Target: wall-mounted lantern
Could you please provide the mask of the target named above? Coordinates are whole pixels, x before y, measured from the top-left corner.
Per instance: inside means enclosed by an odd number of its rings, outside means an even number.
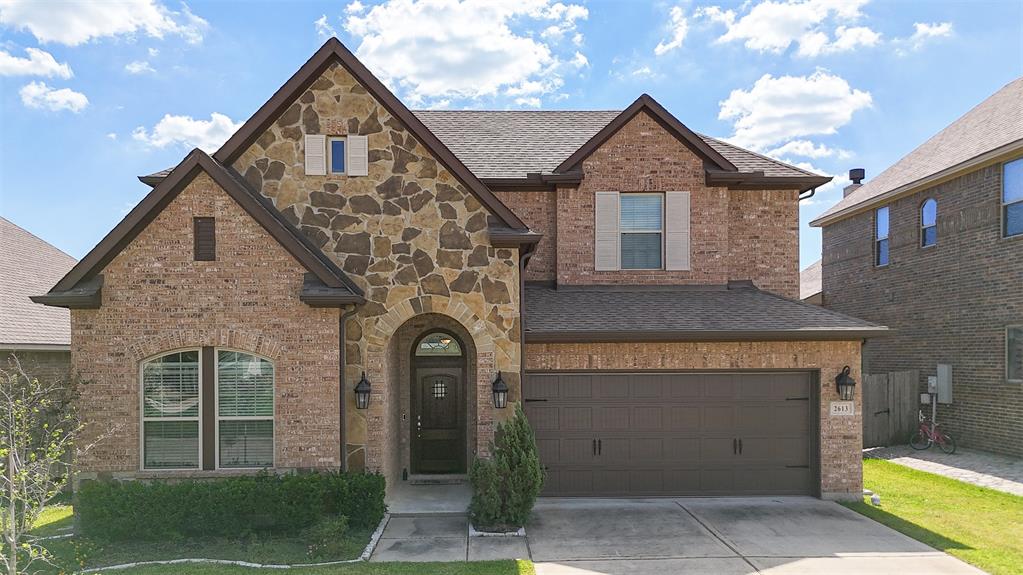
[[[835,378],[836,386],[838,392],[842,400],[850,400],[854,399],[856,382],[849,375],[851,370],[849,366],[845,366]]]
[[[356,408],[362,410],[367,409],[369,404],[371,387],[365,372],[363,372],[360,380],[355,387]]]
[[[498,371],[497,376],[492,385],[494,407],[500,409],[506,408],[509,389],[506,383],[504,382],[500,371]]]

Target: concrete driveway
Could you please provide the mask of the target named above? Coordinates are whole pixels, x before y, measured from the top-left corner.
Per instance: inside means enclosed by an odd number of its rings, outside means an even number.
[[[873,575],[927,575],[980,574],[979,570],[836,504],[805,497],[785,498],[708,498],[623,500],[546,498],[539,500],[530,523],[526,526],[529,556],[536,564],[537,575],[634,575],[701,574],[742,575],[760,573],[776,575],[829,573],[837,575],[869,573]]]

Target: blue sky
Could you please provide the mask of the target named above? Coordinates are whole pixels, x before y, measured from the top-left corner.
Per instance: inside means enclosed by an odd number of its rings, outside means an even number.
[[[388,0],[381,2],[188,2],[138,0],[81,2],[0,0],[0,214],[80,259],[149,189],[134,177],[171,166],[196,146],[212,151],[263,103],[333,33],[354,51],[411,107],[520,109],[622,109],[646,91],[691,128],[838,177],[801,208],[801,267],[820,257],[820,233],[806,224],[838,199],[849,167],[865,167],[870,178],[1011,80],[1023,74],[1023,1],[932,2],[843,0],[786,0],[641,2],[520,0],[507,3],[446,0]]]

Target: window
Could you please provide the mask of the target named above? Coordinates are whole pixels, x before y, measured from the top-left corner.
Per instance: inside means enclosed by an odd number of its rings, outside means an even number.
[[[662,269],[663,240],[662,238],[664,198],[662,194],[624,194],[620,195],[620,229],[621,269]]]
[[[1003,169],[1002,195],[1003,213],[1003,228],[1005,237],[1023,235],[1023,157],[1014,161],[1004,164]]]
[[[142,392],[143,464],[146,469],[198,469],[200,464],[199,420],[200,416],[200,367],[198,349],[167,354],[144,363],[142,367]]]
[[[462,354],[459,344],[451,335],[441,332],[434,332],[422,338],[416,350],[416,356],[461,356]]]
[[[344,138],[338,137],[332,137],[328,139],[330,174],[345,174],[345,169],[346,152],[345,149],[346,142]]]
[[[929,198],[922,203],[921,208],[921,247],[926,247],[936,245],[937,233],[936,221],[937,215],[937,203],[935,199]]]
[[[877,209],[875,212],[875,266],[886,266],[889,262],[889,207],[885,206]]]
[[[216,257],[215,232],[215,219],[212,217],[193,217],[194,261],[214,261]]]
[[[274,366],[269,360],[241,352],[204,347],[200,350],[186,350],[165,354],[142,363],[142,432],[143,469],[179,469],[256,468],[272,466],[274,461]],[[205,370],[200,366],[212,366]]]
[[[1023,382],[1023,326],[1013,326],[1007,328],[1006,339],[1006,344],[1007,350],[1006,357],[1007,379],[1011,381]]]

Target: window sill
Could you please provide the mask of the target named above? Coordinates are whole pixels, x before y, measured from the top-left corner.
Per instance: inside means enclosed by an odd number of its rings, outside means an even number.
[[[198,469],[194,470],[140,470],[134,476],[139,479],[157,479],[178,478],[182,479],[205,478],[227,477],[250,476],[258,474],[263,471],[274,472],[274,468],[264,468],[229,469],[207,470]]]

